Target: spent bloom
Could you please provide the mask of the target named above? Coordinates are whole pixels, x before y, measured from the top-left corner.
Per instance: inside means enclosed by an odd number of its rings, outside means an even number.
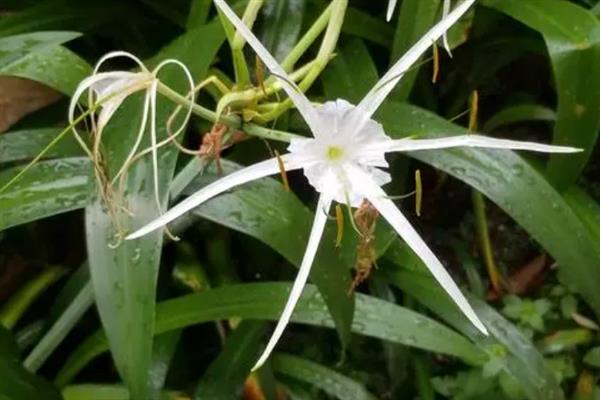
[[[280,83],[307,123],[313,137],[293,139],[282,159],[286,171],[302,169],[309,182],[319,194],[317,209],[304,256],[288,299],[274,332],[255,367],[260,367],[271,353],[289,321],[305,285],[320,242],[332,203],[336,202],[357,208],[365,198],[369,201],[422,260],[434,277],[468,318],[482,333],[487,334],[487,330],[441,263],[401,212],[380,187],[392,178],[384,169],[389,166],[385,158],[386,153],[464,147],[479,147],[565,153],[578,151],[571,148],[491,138],[478,135],[470,135],[426,140],[404,139],[394,140],[387,136],[382,126],[371,117],[405,73],[435,41],[441,37],[470,7],[476,0],[466,0],[422,37],[404,56],[400,58],[371,90],[357,106],[341,99],[315,106],[297,89],[279,64],[223,0],[215,0],[216,4],[246,40]],[[137,238],[157,229],[215,196],[241,184],[278,173],[280,169],[278,158],[271,158],[228,175],[201,189],[157,219],[129,236],[128,240]]]
[[[194,86],[193,79],[187,67],[177,60],[171,59],[165,60],[158,64],[152,71],[148,70],[141,60],[128,52],[116,51],[107,54],[100,59],[94,68],[93,73],[79,84],[72,98],[69,109],[69,120],[76,138],[94,162],[98,164],[102,158],[100,153],[103,133],[105,127],[118,109],[128,97],[138,92],[144,92],[143,111],[139,127],[134,144],[112,182],[123,176],[136,158],[148,152],[152,153],[154,187],[157,206],[160,211],[160,203],[158,189],[158,164],[157,149],[172,140],[183,131],[191,115],[191,107],[181,126],[168,138],[159,143],[157,141],[156,118],[156,108],[158,87],[160,83],[158,76],[159,72],[166,66],[171,64],[180,67],[183,71],[190,87],[190,94]],[[75,112],[81,98],[86,92],[88,93],[87,104],[90,109],[93,135],[92,147],[90,150],[77,131],[75,121]],[[101,67],[108,61],[116,58],[125,58],[134,62],[139,70],[135,72],[129,71],[118,71],[100,72]],[[150,126],[151,147],[138,153],[148,125]],[[109,185],[106,177],[98,177],[101,185]],[[97,175],[100,168],[95,168]],[[99,109],[97,117],[95,109]]]

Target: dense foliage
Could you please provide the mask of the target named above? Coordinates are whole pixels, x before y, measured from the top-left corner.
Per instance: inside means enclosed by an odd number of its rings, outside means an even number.
[[[0,399],[407,399],[600,399],[600,327],[600,159],[595,145],[600,125],[600,2],[593,0],[481,0],[448,32],[451,54],[444,51],[442,40],[409,70],[375,115],[391,138],[431,138],[478,133],[492,137],[578,147],[582,153],[550,155],[477,148],[418,151],[387,156],[393,181],[385,189],[443,262],[491,334],[486,337],[474,327],[433,278],[421,260],[381,217],[366,227],[359,210],[332,209],[307,285],[281,341],[263,368],[251,371],[286,301],[309,239],[317,197],[301,171],[250,182],[216,197],[173,222],[167,230],[132,241],[124,237],[202,187],[246,166],[285,152],[289,134],[308,136],[311,132],[276,80],[209,0],[3,0],[0,9]],[[443,0],[400,0],[390,22],[386,22],[387,1],[335,0],[244,0],[228,2],[314,103],[341,98],[356,104],[400,56],[443,17]],[[88,110],[100,110],[86,94],[81,97],[73,125],[69,125],[68,111],[71,98],[102,56],[120,49],[142,59],[150,72],[166,59],[177,59],[188,68],[197,92],[189,123],[183,118],[190,105],[186,75],[171,64],[156,74],[160,82],[154,118],[159,141],[172,134],[174,124],[186,127],[177,140],[166,140],[153,161],[151,139],[142,128],[146,91],[132,91],[105,125]],[[101,71],[140,71],[125,58],[107,60]]]

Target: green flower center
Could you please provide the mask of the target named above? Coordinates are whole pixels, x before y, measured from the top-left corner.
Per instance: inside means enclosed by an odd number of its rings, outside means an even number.
[[[343,149],[337,146],[330,146],[327,150],[326,155],[329,160],[334,161],[338,160],[342,157],[344,152]]]

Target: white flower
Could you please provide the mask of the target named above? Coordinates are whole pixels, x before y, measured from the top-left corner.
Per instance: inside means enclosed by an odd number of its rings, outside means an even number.
[[[161,210],[158,188],[158,162],[157,149],[182,133],[192,113],[191,105],[181,126],[169,138],[157,144],[156,121],[156,106],[157,92],[159,83],[158,74],[164,67],[170,64],[176,65],[182,69],[188,81],[190,88],[190,96],[193,91],[194,83],[190,73],[186,66],[177,60],[169,59],[162,62],[152,71],[148,70],[138,57],[123,51],[116,51],[107,54],[98,61],[91,75],[80,83],[72,97],[69,109],[69,121],[73,127],[75,137],[93,160],[98,160],[103,131],[109,121],[128,96],[140,91],[145,91],[143,111],[135,142],[120,169],[116,174],[113,181],[123,175],[138,152],[149,121],[150,123],[151,146],[141,153],[152,152],[153,175],[156,205]],[[92,150],[87,149],[87,144],[80,136],[74,124],[75,118],[75,111],[81,98],[86,91],[88,92],[88,107],[93,110],[97,105],[101,109],[96,119],[95,112],[91,112],[94,135]],[[139,68],[138,72],[121,71],[99,72],[103,64],[110,60],[119,57],[126,58],[134,62]]]
[[[381,185],[390,181],[390,175],[382,169],[387,167],[385,153],[460,147],[481,147],[549,152],[573,152],[577,149],[483,137],[478,135],[458,136],[440,139],[420,140],[405,139],[393,140],[386,135],[381,125],[370,118],[403,75],[436,40],[465,13],[475,0],[466,0],[421,38],[386,74],[358,105],[354,106],[344,100],[331,101],[316,107],[296,88],[281,67],[223,0],[215,0],[216,4],[253,48],[292,99],[313,133],[313,138],[294,139],[282,159],[286,170],[303,169],[312,186],[320,193],[315,217],[302,263],[286,304],[273,334],[255,368],[260,367],[268,357],[285,329],[305,285],[324,230],[328,212],[333,201],[356,206],[364,199],[368,199],[379,212],[423,261],[435,278],[469,319],[482,333],[487,334],[487,330],[440,262],[400,211],[382,190]],[[279,172],[278,160],[273,158],[239,170],[206,186],[174,207],[162,216],[131,235],[127,239],[137,238],[157,229],[213,197],[236,186]]]

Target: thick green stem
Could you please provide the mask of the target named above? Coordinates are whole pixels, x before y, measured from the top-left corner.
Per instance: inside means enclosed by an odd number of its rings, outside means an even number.
[[[287,72],[290,72],[298,61],[305,53],[323,31],[327,27],[334,4],[332,2],[325,10],[298,42],[286,57],[281,64],[282,68]]]
[[[243,49],[246,42],[242,36],[237,32],[236,32],[231,44],[231,48],[233,57],[236,80],[238,87],[243,88],[251,83],[250,78],[249,69],[243,53]],[[242,19],[245,25],[251,29],[257,17],[257,15],[265,0],[250,0],[244,12]]]
[[[230,115],[222,115],[218,118],[217,113],[192,102],[184,96],[178,93],[160,82],[158,89],[160,93],[175,103],[185,108],[192,106],[192,112],[202,118],[210,121],[214,123],[219,122],[236,129],[240,129],[250,135],[260,137],[266,139],[285,142],[289,142],[294,138],[302,137],[292,133],[266,128],[252,123],[244,124],[238,116]]]
[[[341,31],[348,2],[347,0],[335,0],[331,5],[331,12],[327,27],[327,29],[317,56],[314,61],[310,70],[298,86],[302,92],[306,92],[320,75],[332,57]],[[290,99],[286,99],[273,113],[268,116],[269,119],[275,119],[289,109],[293,104]]]

